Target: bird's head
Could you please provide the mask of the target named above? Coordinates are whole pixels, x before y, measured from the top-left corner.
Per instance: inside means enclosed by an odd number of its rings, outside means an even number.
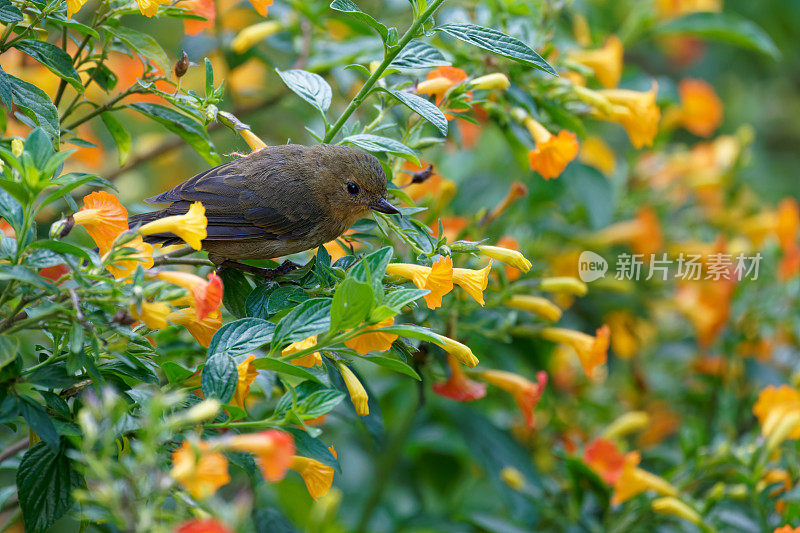
[[[329,199],[335,209],[348,212],[356,219],[364,216],[371,210],[389,214],[399,214],[399,210],[390,203],[387,198],[387,180],[386,175],[378,159],[372,155],[357,148],[341,146],[332,146],[339,164],[334,165],[338,169],[327,178],[328,183]]]

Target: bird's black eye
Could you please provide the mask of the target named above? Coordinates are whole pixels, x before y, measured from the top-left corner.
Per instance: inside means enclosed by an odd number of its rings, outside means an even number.
[[[347,186],[347,191],[352,195],[356,195],[359,193],[359,189],[358,185],[351,181],[347,183],[346,188]]]

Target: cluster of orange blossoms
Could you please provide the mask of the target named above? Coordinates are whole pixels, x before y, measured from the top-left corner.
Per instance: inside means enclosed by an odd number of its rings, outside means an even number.
[[[183,487],[193,498],[202,499],[209,498],[220,488],[230,482],[227,460],[222,452],[233,451],[252,453],[265,479],[271,483],[283,479],[289,469],[296,471],[301,475],[311,496],[316,499],[327,494],[332,484],[334,469],[330,466],[311,458],[296,455],[294,440],[290,434],[277,430],[267,430],[262,432],[218,437],[208,441],[193,441],[185,440],[180,447],[173,452],[171,477]]]
[[[115,246],[118,238],[129,231],[127,211],[114,195],[101,191],[92,193],[84,197],[84,207],[72,216],[75,223],[85,228],[96,244],[107,268],[118,279],[125,279],[134,273],[138,266],[148,269],[153,266],[153,246],[143,241],[143,236],[162,233],[171,233],[177,235],[195,249],[200,249],[202,240],[206,235],[206,225],[205,210],[200,202],[193,203],[186,214],[162,218],[137,228],[121,246]],[[137,305],[131,305],[129,311],[132,317],[143,322],[149,329],[163,329],[171,323],[185,326],[200,345],[208,346],[213,335],[222,325],[221,314],[219,310],[223,294],[222,280],[212,272],[206,280],[192,273],[176,271],[163,271],[154,273],[147,271],[150,278],[170,283],[187,289],[189,296],[173,301],[171,306],[165,302],[144,301]]]

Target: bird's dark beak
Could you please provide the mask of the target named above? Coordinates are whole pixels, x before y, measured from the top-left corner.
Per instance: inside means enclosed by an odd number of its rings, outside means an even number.
[[[387,214],[400,214],[400,211],[388,201],[385,197],[381,196],[376,200],[369,205],[370,208],[376,211]]]

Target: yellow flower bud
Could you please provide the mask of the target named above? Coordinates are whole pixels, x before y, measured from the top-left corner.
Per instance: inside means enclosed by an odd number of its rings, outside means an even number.
[[[532,312],[544,319],[552,322],[556,322],[562,317],[562,310],[552,302],[543,297],[528,295],[513,295],[503,303],[508,307],[519,309]]]
[[[192,423],[198,423],[213,418],[219,412],[221,405],[219,401],[215,399],[207,399],[192,407],[187,411],[185,417],[187,422]]]
[[[800,424],[800,412],[795,411],[791,412],[785,412],[778,422],[774,426],[770,432],[766,444],[766,450],[770,453],[773,451],[791,435]]]
[[[481,89],[486,90],[497,89],[503,91],[507,89],[510,86],[510,82],[506,75],[499,73],[493,73],[475,79],[470,82],[471,87],[475,89]]]
[[[605,438],[610,440],[620,438],[643,429],[650,423],[650,417],[646,412],[640,411],[633,411],[624,414],[619,417],[610,424],[606,428],[602,435]]]
[[[532,266],[532,264],[521,252],[502,247],[485,245],[479,245],[478,247],[483,255],[495,259],[511,266],[523,272],[528,272]]]
[[[12,154],[17,158],[21,156],[23,152],[24,148],[24,144],[23,144],[22,140],[18,139],[19,138],[14,138],[11,142]]]
[[[473,367],[477,365],[479,361],[474,355],[470,348],[467,346],[446,336],[439,335],[440,342],[436,343],[447,352],[452,355],[462,363],[469,367]]]
[[[521,472],[515,468],[510,466],[507,466],[501,469],[500,476],[501,480],[509,487],[513,490],[519,491],[525,486],[525,479]]]
[[[565,293],[580,296],[584,296],[588,291],[587,285],[575,277],[553,277],[549,278],[543,278],[540,282],[539,288],[544,291],[552,292]]]
[[[238,54],[244,53],[251,48],[268,37],[280,31],[282,27],[280,23],[275,21],[267,21],[249,26],[245,28],[237,34],[231,43],[231,49]]]
[[[655,499],[651,505],[654,512],[665,514],[672,514],[697,525],[702,524],[702,517],[696,511],[680,500],[674,497],[669,496]]]
[[[337,365],[350,395],[351,400],[358,416],[364,416],[369,414],[368,396],[366,391],[361,383],[349,367],[338,361]]]

